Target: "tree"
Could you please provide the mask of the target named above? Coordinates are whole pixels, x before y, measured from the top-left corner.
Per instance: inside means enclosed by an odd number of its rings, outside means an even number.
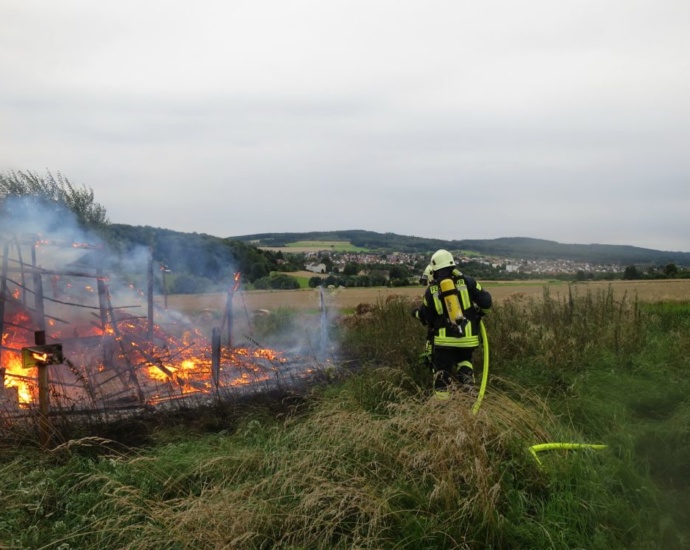
[[[322,285],[327,287],[330,286],[336,285],[339,281],[332,275],[330,275],[324,279],[322,283]]]
[[[677,266],[673,263],[668,263],[664,268],[664,273],[667,277],[672,278],[676,277],[678,274],[678,270]]]
[[[394,265],[389,270],[389,279],[400,279],[404,278],[408,276],[408,270],[402,266]]]
[[[365,275],[355,276],[355,286],[360,287],[367,287],[371,286],[371,280],[369,276]]]
[[[370,273],[369,276],[371,286],[385,286],[387,282],[386,276],[383,272],[379,270],[375,270]]]
[[[347,276],[352,276],[357,275],[358,271],[359,273],[360,268],[359,264],[355,262],[347,262],[344,267],[343,270],[343,274]]]
[[[12,172],[0,173],[0,206],[4,210],[11,198],[24,198],[37,205],[53,208],[65,208],[74,214],[79,224],[85,227],[98,227],[106,225],[108,221],[105,208],[94,200],[93,190],[85,186],[77,187],[59,173],[54,177],[49,171],[45,177],[33,172]]]
[[[316,288],[322,285],[322,278],[317,276],[314,276],[308,279],[308,286],[311,288]]]
[[[250,282],[255,281],[263,278],[267,276],[269,272],[269,269],[265,263],[261,262],[258,262],[251,265],[249,272],[249,278]]]
[[[172,278],[172,283],[170,288],[170,292],[176,294],[193,294],[205,292],[212,288],[212,281],[204,278],[189,274],[183,273]]]
[[[274,289],[278,290],[299,289],[300,287],[298,280],[293,277],[280,272],[279,274],[273,274],[267,277],[264,277],[255,281],[254,285],[256,289]]]
[[[631,280],[640,279],[641,275],[638,269],[633,265],[626,267],[623,274],[623,279],[627,280]]]

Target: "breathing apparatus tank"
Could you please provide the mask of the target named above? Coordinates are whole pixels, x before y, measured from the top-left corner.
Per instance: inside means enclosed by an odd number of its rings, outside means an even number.
[[[440,295],[445,305],[449,320],[452,324],[461,327],[461,322],[464,318],[463,311],[460,304],[459,298],[459,294],[454,282],[450,277],[439,281],[439,286],[441,291]]]

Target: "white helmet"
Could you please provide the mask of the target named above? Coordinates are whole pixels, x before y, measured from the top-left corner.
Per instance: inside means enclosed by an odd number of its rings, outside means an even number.
[[[434,272],[447,267],[455,267],[454,259],[451,253],[444,249],[440,249],[432,255],[431,259],[430,264]]]
[[[433,278],[433,270],[431,265],[429,264],[424,270],[423,274],[420,278],[419,283],[421,285],[427,285]]]

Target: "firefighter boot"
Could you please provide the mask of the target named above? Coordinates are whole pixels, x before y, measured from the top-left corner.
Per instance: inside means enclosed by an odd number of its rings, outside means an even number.
[[[467,362],[463,362],[458,365],[458,373],[457,377],[458,381],[461,385],[462,390],[473,395],[477,395],[477,391],[474,384],[474,374],[472,366]]]

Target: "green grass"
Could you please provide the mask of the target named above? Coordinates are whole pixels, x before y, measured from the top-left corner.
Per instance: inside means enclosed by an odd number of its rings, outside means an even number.
[[[542,300],[516,299],[497,307],[486,319],[492,357],[489,388],[478,414],[472,414],[473,397],[455,391],[447,402],[429,398],[430,378],[419,359],[425,331],[409,314],[409,303],[400,298],[378,303],[368,315],[352,316],[338,326],[348,358],[361,366],[358,373],[294,401],[283,398],[237,410],[198,410],[186,417],[170,415],[151,425],[143,444],[129,448],[96,438],[78,439],[45,453],[25,442],[4,447],[0,463],[0,547],[60,549],[330,548],[413,549],[497,548],[681,549],[690,542],[690,377],[690,306],[615,301],[610,292],[576,294],[555,298],[547,292]],[[539,466],[527,448],[545,442],[603,443],[606,450],[542,451]],[[261,327],[267,334],[302,322],[294,313],[279,311]]]
[[[347,241],[298,241],[286,244],[287,248],[313,248],[319,250],[330,250],[340,252],[368,252],[368,249],[355,246]]]
[[[299,284],[301,289],[305,289],[310,288],[309,285],[309,281],[311,277],[295,275],[290,275],[297,280]]]

